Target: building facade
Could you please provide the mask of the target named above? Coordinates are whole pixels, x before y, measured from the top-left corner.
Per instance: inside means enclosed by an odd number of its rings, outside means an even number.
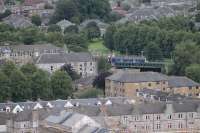
[[[59,54],[45,54],[41,55],[39,59],[37,60],[36,64],[38,67],[51,73],[62,68],[65,65],[70,65],[74,71],[78,74],[83,77],[93,76],[97,75],[97,62],[90,53],[67,53],[63,54],[57,53]]]
[[[152,89],[161,91],[165,92],[169,92],[175,94],[179,94],[187,96],[198,97],[199,97],[200,91],[199,86],[200,88],[200,84],[197,83],[185,77],[169,77],[165,75],[159,73],[153,72],[140,72],[124,71],[120,71],[106,78],[105,83],[105,90],[106,96],[120,96],[135,97],[138,91],[142,89]]]
[[[23,64],[30,63],[34,63],[35,59],[37,59],[41,54],[46,53],[61,53],[65,51],[61,48],[55,46],[51,44],[36,44],[34,45],[10,45],[0,46],[0,59],[6,59],[12,61],[17,64]]]
[[[10,133],[39,133],[39,116],[37,111],[22,111],[24,112],[20,112],[17,114],[12,114],[12,117],[8,120],[7,121],[7,132]]]

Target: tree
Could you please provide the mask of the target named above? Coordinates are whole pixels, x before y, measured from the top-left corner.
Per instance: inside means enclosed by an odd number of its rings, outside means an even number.
[[[159,47],[159,46],[154,43],[149,43],[144,49],[145,57],[146,55],[147,59],[151,61],[162,60],[163,57],[162,52],[162,51]]]
[[[10,77],[11,73],[15,70],[17,69],[14,63],[10,61],[7,61],[2,67],[2,72],[8,77]]]
[[[64,30],[64,33],[78,33],[79,31],[78,27],[76,25],[72,25],[68,27]]]
[[[65,99],[72,95],[72,81],[70,77],[66,72],[62,71],[56,71],[51,77],[51,87],[54,97],[54,98],[59,99],[59,98],[64,99]]]
[[[43,37],[42,36],[39,31],[40,30],[35,27],[30,27],[28,28],[22,29],[22,31],[20,33],[21,41],[25,44],[29,45],[34,43],[38,41],[41,41],[39,40]]]
[[[190,66],[186,67],[185,72],[186,76],[190,78],[199,83],[200,83],[200,64],[191,64]]]
[[[70,20],[73,20],[73,17],[78,16],[79,16],[79,12],[77,8],[77,4],[76,6],[75,1],[71,0],[61,0],[57,2],[56,5],[55,12],[51,20],[51,23],[55,23],[59,21],[64,19],[72,21]]]
[[[103,72],[101,73],[97,76],[96,77],[93,83],[93,87],[94,86],[98,88],[103,89],[105,93],[105,78],[111,75],[113,73],[107,72]]]
[[[87,39],[86,39],[85,35],[80,33],[81,34],[66,34],[64,37],[64,41],[67,46],[68,49],[76,52],[85,51],[87,51],[88,47]]]
[[[98,66],[97,64],[98,68],[98,71],[99,73],[104,72],[110,71],[108,70],[111,68],[111,64],[107,62],[109,61],[103,57],[100,57],[98,60]]]
[[[42,22],[40,16],[36,15],[33,15],[31,18],[31,22],[37,26],[40,26]]]
[[[12,100],[15,101],[23,101],[29,99],[30,99],[31,95],[31,89],[29,88],[30,86],[29,82],[27,82],[27,79],[24,74],[20,71],[16,69],[17,70],[12,71],[10,78],[10,86],[12,90],[11,89],[12,93]]]
[[[55,24],[53,24],[49,26],[47,30],[49,32],[61,32],[61,28],[57,25]]]
[[[10,100],[11,98],[11,92],[10,88],[9,79],[5,74],[0,71],[0,102],[5,102],[6,100]]]
[[[52,97],[52,93],[49,83],[50,85],[50,80],[48,76],[50,76],[47,73],[42,70],[36,70],[38,71],[34,73],[31,77],[31,83],[32,97],[35,101],[36,100],[39,98],[47,100],[51,98]]]
[[[199,62],[199,56],[200,58],[199,54],[198,56],[200,48],[193,42],[189,41],[185,42],[184,42],[177,45],[174,52],[174,61],[173,70],[172,74],[179,75],[183,75],[185,74],[185,70],[189,65],[194,64]]]
[[[96,22],[92,22],[88,23],[85,29],[87,36],[88,39],[91,40],[97,38],[98,38],[102,35],[101,34],[100,30]]]
[[[37,71],[37,67],[33,64],[27,63],[29,64],[26,64],[22,66],[21,66],[20,70],[26,77],[30,77],[31,76]]]
[[[117,29],[115,25],[112,25],[108,27],[104,36],[104,43],[106,47],[112,50],[114,50],[115,46],[114,47],[115,43],[114,45],[114,38],[115,40],[114,35],[116,33]]]
[[[68,73],[71,78],[73,81],[79,79],[80,77],[80,75],[78,74],[73,70],[71,65],[67,64],[68,65],[65,65],[60,69]]]
[[[94,1],[88,0],[77,0],[78,9],[82,17],[82,19],[85,18],[98,18],[103,19],[107,18],[111,10],[111,8],[108,0],[92,0]]]

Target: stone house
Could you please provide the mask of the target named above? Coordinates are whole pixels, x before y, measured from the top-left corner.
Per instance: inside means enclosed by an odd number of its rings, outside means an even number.
[[[186,96],[199,97],[200,91],[199,92],[200,86],[200,84],[186,77],[182,76],[183,77],[177,76],[171,76],[168,78],[169,86],[169,91],[173,91],[171,92],[175,94],[180,94]]]
[[[32,111],[25,111],[15,114],[11,114],[10,120],[9,118],[7,121],[7,132],[10,133],[39,133],[39,118],[38,111],[34,110]]]
[[[11,15],[3,19],[3,22],[9,25],[14,27],[15,28],[25,28],[33,26],[33,25],[30,20],[21,15],[15,14],[11,14]]]
[[[142,89],[152,89],[161,91],[165,92],[169,92],[174,94],[178,94],[187,96],[198,97],[200,92],[200,84],[197,83],[185,77],[181,77],[167,76],[166,75],[154,72],[142,72],[124,71],[120,71],[106,78],[105,82],[105,86],[106,90],[105,89],[106,96],[120,96],[135,97],[138,91]]]
[[[135,96],[137,91],[144,88],[155,89],[159,89],[164,91],[166,90],[168,86],[168,82],[166,77],[165,75],[154,72],[140,72],[124,71],[120,71],[106,78],[105,85],[106,91],[105,89],[106,96],[124,96],[133,97]]]
[[[33,45],[8,45],[0,46],[0,59],[6,59],[12,61],[17,64],[23,64],[30,63],[34,63],[34,62],[41,54],[46,53],[61,53],[65,51],[62,48],[54,46],[55,45],[49,44],[35,44]]]
[[[64,20],[59,21],[56,25],[58,25],[61,29],[63,33],[65,29],[70,26],[75,26],[75,24],[69,21],[64,19]]]
[[[83,77],[93,76],[97,75],[97,63],[96,61],[90,53],[68,53],[62,54],[63,53],[59,54],[44,54],[39,57],[36,63],[36,66],[51,73],[62,68],[65,64],[70,65],[77,73]]]

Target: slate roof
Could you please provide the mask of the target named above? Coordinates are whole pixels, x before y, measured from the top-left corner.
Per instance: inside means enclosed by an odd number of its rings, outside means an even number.
[[[46,54],[42,54],[37,61],[37,64],[49,64],[54,63],[52,64],[57,63],[66,63],[67,61],[67,60],[63,54],[56,53],[52,54],[44,53]]]
[[[124,71],[120,71],[116,73],[106,78],[106,79],[114,81],[123,82],[131,83],[146,82],[152,82],[163,81],[167,81],[167,77],[165,75],[155,72],[140,72]]]
[[[40,58],[38,59],[37,64],[41,64],[56,63],[66,63],[70,62],[68,63],[73,62],[88,62],[93,61],[93,58],[91,54],[89,53],[85,53],[81,52],[79,53],[64,53],[66,54],[62,53],[51,54],[45,53],[47,54],[42,54]]]
[[[30,21],[23,16],[15,14],[13,14],[3,19],[3,22],[16,28],[24,28],[29,27],[34,25],[30,22],[32,21]]]
[[[200,84],[195,82],[192,80],[186,77],[176,76],[169,76],[168,81],[169,87],[187,87],[200,86]]]
[[[64,19],[64,20],[59,21],[56,25],[60,26],[63,30],[68,27],[71,26],[75,25],[75,24],[69,21]]]
[[[88,23],[92,22],[96,22],[99,28],[106,28],[110,25],[108,24],[103,22],[97,19],[88,19],[90,20],[86,20],[80,24],[80,28],[82,29],[86,27]]]
[[[24,1],[23,5],[26,6],[32,6],[36,4],[39,4],[44,2],[44,0],[24,0]]]

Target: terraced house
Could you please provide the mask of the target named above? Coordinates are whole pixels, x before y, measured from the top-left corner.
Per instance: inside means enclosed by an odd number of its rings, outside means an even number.
[[[105,84],[106,92],[106,96],[120,96],[135,97],[137,92],[142,89],[150,89],[173,93],[178,94],[184,95],[186,96],[199,97],[200,91],[199,86],[200,88],[200,84],[195,82],[190,79],[186,77],[182,77],[166,76],[166,75],[154,72],[136,72],[130,71],[124,70],[126,71],[120,71],[106,78]]]

